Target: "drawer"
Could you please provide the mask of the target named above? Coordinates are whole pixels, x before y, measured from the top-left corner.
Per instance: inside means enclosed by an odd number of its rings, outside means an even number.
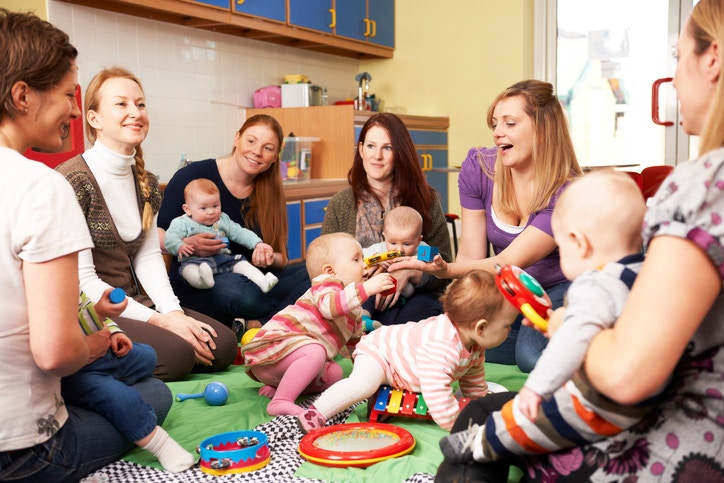
[[[303,206],[304,226],[308,225],[321,224],[324,218],[326,207],[330,200],[329,198],[322,199],[303,200]]]
[[[418,130],[409,130],[410,134],[414,144],[416,145],[434,145],[447,146],[448,140],[447,132]]]

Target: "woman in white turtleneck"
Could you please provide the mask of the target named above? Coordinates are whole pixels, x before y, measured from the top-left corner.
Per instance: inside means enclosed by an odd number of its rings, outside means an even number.
[[[149,125],[144,95],[140,82],[133,74],[122,68],[116,67],[102,71],[94,77],[88,87],[85,98],[86,134],[93,146],[82,155],[63,163],[58,169],[73,186],[87,221],[95,247],[79,253],[79,274],[81,289],[96,302],[108,287],[121,287],[129,297],[129,304],[117,322],[134,342],[147,343],[156,349],[158,363],[155,374],[165,381],[184,379],[191,371],[217,371],[229,366],[236,354],[237,339],[229,328],[205,315],[182,308],[171,287],[159,245],[156,217],[162,197],[156,176],[146,171],[140,144],[146,137]]]

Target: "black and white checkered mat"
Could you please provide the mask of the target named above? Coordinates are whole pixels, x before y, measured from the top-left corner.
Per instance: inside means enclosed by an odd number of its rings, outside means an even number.
[[[174,474],[122,460],[102,468],[81,481],[81,483],[188,483],[205,482],[224,483],[228,482],[261,483],[310,483],[322,481],[305,478],[295,477],[294,474],[305,460],[296,452],[303,434],[297,425],[296,418],[289,416],[279,416],[271,421],[259,425],[253,429],[264,433],[268,436],[271,455],[269,464],[262,468],[251,472],[216,476],[204,473],[197,465],[182,473]],[[433,483],[433,475],[425,473],[416,473],[403,483]],[[329,425],[344,423],[355,408],[351,407],[328,422]],[[313,397],[302,405],[311,404]]]

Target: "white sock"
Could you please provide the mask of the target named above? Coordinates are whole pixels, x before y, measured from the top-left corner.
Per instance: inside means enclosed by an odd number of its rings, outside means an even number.
[[[273,273],[269,272],[265,274],[265,278],[267,282],[267,287],[261,289],[265,293],[269,292],[278,282],[278,279]]]
[[[209,264],[204,263],[199,265],[192,263],[188,263],[182,270],[182,277],[193,287],[199,289],[208,289],[214,286],[213,273]]]
[[[162,427],[156,426],[151,441],[141,448],[150,452],[157,457],[162,466],[168,471],[174,473],[184,471],[194,465],[194,456],[188,452],[175,441],[169,435]]]
[[[215,282],[212,269],[208,263],[203,263],[199,265],[199,275],[200,279],[204,286],[203,288],[211,288],[215,286]]]

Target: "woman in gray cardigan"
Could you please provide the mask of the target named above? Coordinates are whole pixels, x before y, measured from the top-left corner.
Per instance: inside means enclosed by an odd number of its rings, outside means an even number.
[[[399,117],[390,113],[379,113],[370,117],[361,130],[353,164],[348,175],[350,187],[336,194],[328,204],[321,233],[346,232],[356,237],[364,248],[384,240],[382,232],[384,215],[396,206],[409,206],[417,210],[423,218],[423,240],[432,247],[437,247],[441,256],[447,261],[452,260],[449,233],[438,193],[428,183],[420,166],[415,146],[405,125]],[[397,292],[389,296],[378,295],[376,299],[368,301],[366,308],[371,312],[372,318],[386,325],[422,320],[442,313],[442,307],[438,299],[449,280],[431,279],[421,285],[416,285],[415,293],[409,298],[400,298],[400,291],[411,279],[420,279],[421,273],[415,270],[395,271],[398,283]]]

